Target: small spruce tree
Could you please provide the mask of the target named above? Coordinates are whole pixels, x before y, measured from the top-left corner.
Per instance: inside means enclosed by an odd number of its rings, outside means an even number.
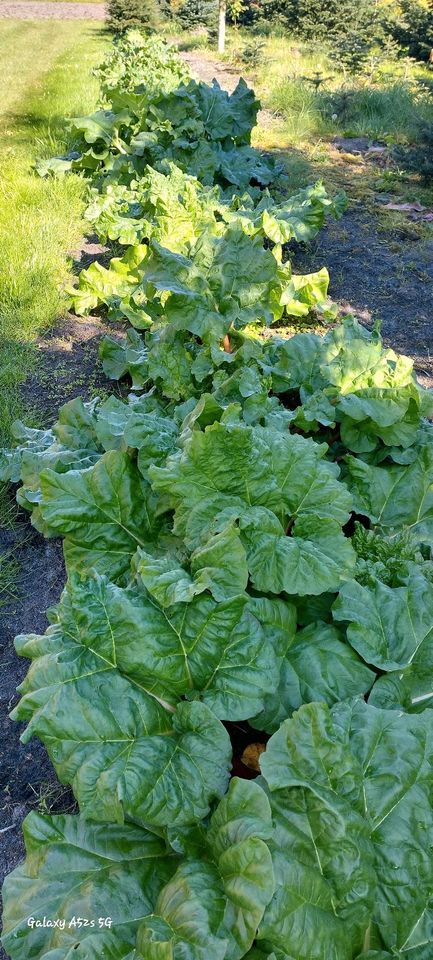
[[[387,29],[392,36],[405,50],[409,56],[421,61],[433,62],[432,56],[433,46],[433,0],[424,5],[416,0],[400,0],[401,15],[396,18],[389,18],[386,25]]]
[[[217,25],[218,15],[218,4],[217,0],[184,0],[179,9],[176,18],[180,25],[185,29],[192,27],[203,26],[210,30],[215,30]]]
[[[107,22],[110,29],[117,33],[121,33],[132,28],[137,28],[142,30],[151,32],[158,29],[161,23],[161,18],[160,11],[157,0],[109,0],[108,5],[108,13]]]
[[[351,72],[355,72],[361,68],[375,42],[380,41],[382,32],[377,3],[373,0],[246,0],[246,9],[240,17],[240,22],[247,22],[253,19],[283,26],[294,37],[316,44],[323,44],[324,48],[339,65]]]
[[[328,47],[332,58],[336,63],[351,72],[356,72],[361,69],[374,43],[378,39],[381,29],[375,0],[297,0],[297,28],[300,36],[307,40],[322,42]]]

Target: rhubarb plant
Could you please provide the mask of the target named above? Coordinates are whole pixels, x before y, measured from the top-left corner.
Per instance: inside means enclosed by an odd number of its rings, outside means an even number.
[[[93,183],[88,217],[104,239],[124,244],[125,254],[86,272],[75,295],[84,312],[103,302],[132,327],[103,341],[100,354],[108,377],[129,382],[130,394],[65,404],[51,429],[15,425],[16,447],[0,454],[0,479],[16,484],[18,501],[43,537],[63,537],[67,580],[44,635],[20,634],[16,652],[32,661],[11,717],[25,724],[22,740],[41,739],[62,783],[71,786],[78,812],[48,816],[33,812],[23,824],[27,859],[5,880],[3,944],[12,960],[414,960],[430,960],[433,947],[431,894],[433,881],[432,700],[433,666],[433,486],[432,395],[417,383],[412,362],[383,346],[378,328],[368,331],[349,316],[323,336],[302,332],[288,338],[262,327],[323,309],[328,276],[294,277],[283,244],[310,238],[328,212],[341,213],[318,185],[282,202],[258,188],[272,168],[248,143],[258,103],[243,83],[232,95],[189,79],[175,52],[159,40],[132,33],[121,39],[99,71],[103,100],[99,114],[76,122],[82,154],[56,163],[86,170]]]

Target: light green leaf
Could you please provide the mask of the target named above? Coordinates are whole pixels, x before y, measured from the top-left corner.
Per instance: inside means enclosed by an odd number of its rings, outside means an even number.
[[[126,340],[122,341],[109,336],[103,337],[99,349],[99,357],[102,362],[104,373],[109,379],[120,380],[126,375],[130,376],[133,389],[141,389],[148,379],[147,360],[147,351],[141,336],[135,329],[128,329],[126,336]]]
[[[405,586],[390,588],[377,579],[374,588],[362,586],[354,580],[345,584],[333,606],[333,618],[348,623],[347,638],[351,645],[366,662],[384,671],[404,669],[417,659],[419,649],[424,644],[426,649],[433,641],[433,586],[421,576],[413,574],[409,578]]]
[[[163,607],[180,602],[189,602],[195,596],[208,590],[216,600],[223,601],[242,594],[246,590],[248,575],[245,553],[240,541],[238,529],[233,524],[211,538],[203,547],[199,547],[192,553],[190,558],[191,574],[178,563],[175,558],[158,558],[139,550],[136,566],[144,584],[149,591]]]
[[[433,540],[433,444],[427,443],[419,447],[416,460],[406,466],[374,466],[349,456],[347,463],[348,471],[347,482],[353,494],[356,511],[370,518],[373,523],[386,531],[409,529],[414,540]]]
[[[246,589],[248,580],[248,570],[245,552],[240,539],[239,531],[234,525],[230,525],[209,539],[204,546],[200,546],[191,554],[191,570],[201,588],[210,590],[215,600],[221,601],[242,593]]]

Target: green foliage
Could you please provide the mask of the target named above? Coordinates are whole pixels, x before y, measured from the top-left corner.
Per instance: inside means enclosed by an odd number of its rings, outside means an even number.
[[[361,69],[373,45],[382,38],[382,30],[379,12],[373,0],[306,0],[261,0],[257,3],[250,3],[242,18],[245,23],[257,21],[261,24],[273,24],[283,27],[286,32],[312,44],[321,45],[340,68],[355,73]]]
[[[254,39],[246,43],[243,47],[241,53],[241,58],[246,67],[252,69],[256,69],[263,61],[264,42],[258,39]]]
[[[324,42],[329,49],[329,55],[340,67],[354,73],[361,69],[378,34],[378,17],[376,4],[370,0],[323,0],[297,0],[297,28],[301,36],[307,40]]]
[[[114,33],[121,33],[134,28],[146,31],[151,32],[158,28],[160,21],[160,13],[156,0],[109,0],[107,10],[108,18],[107,20],[108,26]]]
[[[400,15],[396,18],[389,18],[386,24],[386,28],[392,36],[406,51],[408,55],[422,61],[428,61],[433,47],[433,7],[430,0],[425,5],[415,0],[399,0]]]
[[[82,156],[95,161],[89,218],[105,237],[124,242],[126,253],[82,277],[77,295],[87,309],[104,298],[113,314],[132,320],[132,330],[104,342],[100,352],[110,377],[129,377],[135,389],[128,397],[66,403],[51,431],[16,425],[17,447],[0,455],[0,479],[20,484],[16,497],[44,536],[63,536],[67,583],[45,634],[17,636],[16,650],[32,662],[12,716],[25,723],[23,742],[35,735],[44,743],[61,781],[71,786],[81,811],[76,816],[29,817],[24,825],[27,859],[6,881],[3,943],[13,960],[105,957],[119,960],[354,960],[427,960],[432,948],[433,816],[432,786],[433,578],[433,397],[416,382],[412,361],[383,346],[377,327],[371,333],[349,316],[325,335],[262,336],[261,326],[283,315],[305,316],[325,303],[327,271],[296,278],[283,258],[283,244],[315,235],[327,212],[341,213],[342,198],[331,201],[319,184],[281,203],[250,185],[245,196],[192,176],[179,165],[131,165],[131,144],[165,143],[166,128],[152,108],[163,99],[168,123],[187,140],[193,129],[214,150],[230,153],[235,167],[243,162],[257,103],[244,85],[230,99],[215,87],[181,85],[172,51],[165,77],[163,45],[149,41],[149,60],[157,69],[151,85],[137,92],[137,79],[145,64],[147,42],[128,35],[100,72],[113,109],[76,123],[87,145]],[[229,776],[239,765],[238,727],[262,748],[258,781]],[[155,126],[122,135],[125,112],[154,118]],[[43,924],[51,910],[62,926]]]
[[[181,0],[180,4],[176,11],[176,21],[186,30],[198,27],[205,27],[211,30],[216,28],[218,12],[218,8],[216,0]]]

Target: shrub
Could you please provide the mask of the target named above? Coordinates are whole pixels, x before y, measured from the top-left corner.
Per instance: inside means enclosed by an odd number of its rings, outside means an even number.
[[[159,27],[161,20],[160,11],[156,0],[109,0],[108,7],[108,26],[116,33],[122,33],[131,28],[138,28],[151,32]]]
[[[217,19],[217,4],[216,0],[184,0],[177,13],[177,20],[184,29],[188,29],[192,27],[203,26],[211,29],[216,27]]]
[[[401,15],[396,19],[390,19],[387,23],[387,31],[392,35],[411,57],[424,61],[429,60],[433,46],[433,1],[429,0],[428,7],[424,6],[416,0],[400,0]]]

